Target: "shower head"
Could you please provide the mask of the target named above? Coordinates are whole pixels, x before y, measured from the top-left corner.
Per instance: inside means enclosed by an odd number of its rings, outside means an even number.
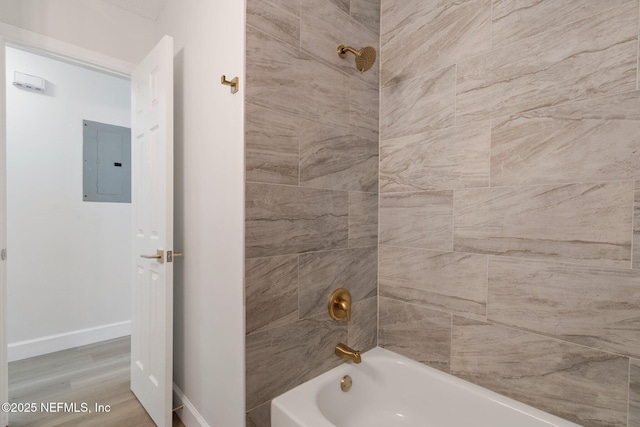
[[[376,60],[376,51],[373,47],[369,46],[363,48],[359,50],[356,50],[348,46],[340,45],[337,49],[337,53],[341,58],[345,58],[348,52],[354,53],[355,57],[356,68],[362,73],[370,69],[374,64]]]

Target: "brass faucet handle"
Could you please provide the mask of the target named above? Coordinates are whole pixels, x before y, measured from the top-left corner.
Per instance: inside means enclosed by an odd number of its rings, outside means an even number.
[[[347,323],[351,318],[351,301],[352,301],[350,293],[346,288],[340,288],[333,292],[330,298],[328,308],[329,313],[332,319],[337,320],[347,319]]]

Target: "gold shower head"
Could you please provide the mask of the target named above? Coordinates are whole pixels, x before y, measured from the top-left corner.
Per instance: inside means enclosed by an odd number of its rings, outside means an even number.
[[[373,47],[369,46],[363,48],[359,50],[356,50],[348,46],[340,45],[337,49],[337,53],[341,58],[345,58],[348,52],[354,53],[355,57],[356,68],[362,73],[370,69],[374,64],[376,60],[376,51]]]

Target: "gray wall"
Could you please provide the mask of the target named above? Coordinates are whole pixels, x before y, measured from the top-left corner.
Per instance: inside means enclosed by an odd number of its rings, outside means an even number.
[[[524,1],[496,0],[381,0],[382,66],[381,74],[379,320],[379,345],[585,426],[630,426],[640,426],[640,243],[632,240],[640,231],[640,97],[637,86],[639,0]]]
[[[353,56],[342,60],[335,54],[338,44],[350,44],[357,48],[372,44],[378,51],[379,0],[248,0],[247,4],[246,101],[246,259],[245,277],[246,329],[247,422],[248,426],[269,426],[269,400],[342,362],[333,352],[336,344],[343,342],[357,349],[366,350],[376,345],[377,307],[378,115],[378,65],[363,75],[355,70]],[[332,321],[327,314],[327,303],[332,290],[346,286],[354,296],[353,318],[350,324]]]

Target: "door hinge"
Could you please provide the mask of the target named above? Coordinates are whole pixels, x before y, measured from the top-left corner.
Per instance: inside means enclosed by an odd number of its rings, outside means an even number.
[[[6,249],[2,249],[0,252],[0,259],[3,261],[7,259],[7,251]]]

